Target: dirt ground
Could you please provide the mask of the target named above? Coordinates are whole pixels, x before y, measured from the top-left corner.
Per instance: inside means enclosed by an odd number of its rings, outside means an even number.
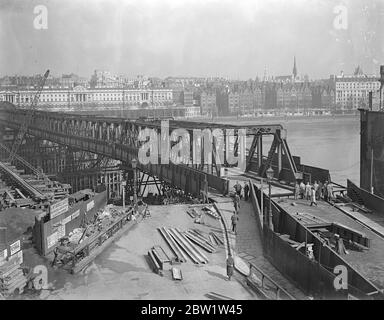
[[[174,227],[182,229],[195,228],[207,232],[215,230],[221,232],[220,222],[206,215],[203,225],[195,224],[193,220],[186,212],[188,205],[169,205],[167,206],[150,206],[151,217],[135,224],[101,254],[85,269],[77,275],[71,275],[62,270],[49,268],[49,281],[53,286],[55,290],[43,290],[39,296],[24,296],[28,299],[146,299],[207,299],[206,294],[213,292],[235,299],[257,299],[256,295],[247,287],[244,277],[237,273],[229,282],[226,277],[226,255],[224,246],[219,246],[214,253],[209,253],[202,250],[209,260],[207,265],[196,265],[190,260],[175,267],[182,269],[183,281],[174,281],[169,270],[165,271],[163,276],[154,273],[146,261],[145,254],[155,245],[160,245],[169,253],[170,249],[158,231],[157,227]],[[31,254],[27,259],[34,257],[36,264],[46,262],[41,258]]]

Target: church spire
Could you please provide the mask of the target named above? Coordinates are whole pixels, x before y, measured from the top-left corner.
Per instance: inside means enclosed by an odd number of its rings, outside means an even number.
[[[293,76],[295,80],[297,76],[296,58],[294,55],[294,61],[293,72]]]

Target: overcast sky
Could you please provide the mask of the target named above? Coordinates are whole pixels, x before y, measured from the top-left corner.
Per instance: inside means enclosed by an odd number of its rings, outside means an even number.
[[[134,76],[139,74],[162,77],[171,76],[222,76],[242,79],[262,77],[265,67],[268,75],[282,75],[291,74],[294,54],[296,58],[299,74],[308,74],[311,79],[328,77],[343,70],[350,74],[358,63],[366,73],[378,73],[379,65],[384,63],[384,14],[384,0],[352,0],[348,1],[326,0],[117,0],[0,0],[0,76],[7,74],[29,74],[42,73],[49,68],[54,75],[73,72],[83,76],[90,76],[95,69],[105,69],[113,73]],[[45,5],[48,10],[48,29],[38,30],[34,28],[34,8],[38,5]],[[339,30],[334,27],[334,21],[337,15],[333,11],[336,5],[344,5],[348,10],[348,28]]]

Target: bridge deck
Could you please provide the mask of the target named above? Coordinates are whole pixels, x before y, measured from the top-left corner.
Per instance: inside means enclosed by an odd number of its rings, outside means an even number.
[[[288,199],[280,199],[282,200],[277,200],[278,204],[290,214],[303,213],[309,214],[327,221],[330,222],[335,222],[351,228],[357,231],[364,233],[371,241],[371,246],[368,250],[361,252],[350,250],[348,250],[348,254],[343,256],[344,259],[359,272],[364,276],[380,287],[384,287],[384,239],[369,229],[341,211],[324,201],[318,201],[318,206],[310,206],[309,201],[298,199],[300,200]],[[291,205],[294,201],[296,205]]]
[[[337,207],[353,219],[356,220],[364,225],[371,230],[379,235],[384,238],[384,217],[382,213],[379,213],[374,211],[371,213],[367,214],[363,214],[353,210],[350,206],[342,204],[336,204]]]

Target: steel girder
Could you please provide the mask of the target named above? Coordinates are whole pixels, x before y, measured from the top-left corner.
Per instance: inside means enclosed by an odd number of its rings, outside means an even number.
[[[122,161],[129,164],[132,159],[137,157],[138,151],[142,143],[139,139],[139,132],[145,128],[155,129],[160,138],[161,120],[148,121],[144,120],[129,120],[111,117],[107,117],[71,114],[56,112],[38,111],[35,115],[28,130],[28,134],[73,148],[79,149]],[[181,128],[187,130],[191,137],[194,129],[221,129],[225,135],[234,134],[237,142],[237,133],[239,129],[245,129],[247,136],[259,137],[266,135],[280,136],[283,127],[278,124],[254,125],[239,125],[170,120],[169,125],[169,131]],[[225,185],[220,177],[220,164],[212,163],[210,170],[206,167],[206,172],[202,172],[205,168],[198,169],[196,165],[176,165],[171,163],[166,166],[183,168],[182,172],[198,176],[202,182],[205,175],[209,175],[210,186],[215,188]],[[20,109],[4,108],[0,106],[0,122],[7,127],[18,128],[25,117],[25,111]],[[161,176],[164,165],[144,165],[138,164],[139,168],[143,171],[156,176]],[[239,149],[235,144],[235,150]],[[215,154],[212,161],[215,162]],[[154,170],[154,166],[160,167]],[[253,154],[247,156],[252,158]]]

